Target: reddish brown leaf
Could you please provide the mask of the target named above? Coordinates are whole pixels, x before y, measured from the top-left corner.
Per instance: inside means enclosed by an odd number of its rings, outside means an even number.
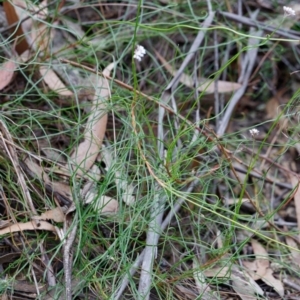
[[[23,29],[22,28],[20,24],[14,27],[10,30],[14,33],[14,37],[16,38],[15,47],[16,50],[19,55],[29,49],[29,46],[24,35]],[[6,15],[7,20],[9,25],[11,25],[15,23],[20,21],[15,9],[13,5],[9,1],[5,1],[4,0],[3,5]]]

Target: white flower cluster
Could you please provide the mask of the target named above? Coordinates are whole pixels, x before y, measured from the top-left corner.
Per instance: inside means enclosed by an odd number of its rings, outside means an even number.
[[[290,7],[283,6],[284,14],[287,16],[295,16],[296,14],[295,10]]]
[[[252,137],[254,137],[258,135],[259,134],[259,130],[258,130],[254,128],[255,129],[250,129],[249,131]]]
[[[137,45],[135,50],[134,52],[134,56],[132,57],[139,61],[141,61],[141,60],[146,53],[146,51],[144,47],[140,45]]]

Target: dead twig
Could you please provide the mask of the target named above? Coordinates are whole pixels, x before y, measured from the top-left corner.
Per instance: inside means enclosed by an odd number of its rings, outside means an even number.
[[[240,76],[238,82],[242,82],[242,87],[236,91],[231,99],[218,128],[217,133],[218,136],[222,136],[225,132],[234,109],[236,105],[244,94],[248,86],[249,80],[253,70],[258,50],[259,40],[255,38],[250,38],[248,44],[248,50],[244,58],[242,65],[244,68],[244,72]],[[262,31],[258,31],[252,34],[253,35],[258,36],[262,36]]]
[[[77,228],[77,219],[78,217],[76,213],[75,213],[72,224],[70,226],[69,223],[71,223],[71,219],[69,215],[66,215],[66,219],[64,223],[64,229],[65,239],[63,247],[63,262],[64,266],[65,284],[65,299],[68,300],[72,300],[72,274],[73,254],[72,247],[76,236]]]
[[[141,264],[144,258],[146,252],[145,249],[144,249],[137,258],[126,275],[122,278],[119,288],[115,291],[111,297],[111,299],[113,299],[117,300],[121,297],[129,282],[129,278],[133,276],[138,268]],[[179,210],[186,199],[186,197],[178,199],[177,201],[166,217],[163,221],[161,225],[160,232],[163,232],[168,226],[173,218]],[[194,180],[189,186],[186,191],[186,194],[190,194],[198,182],[198,180]]]

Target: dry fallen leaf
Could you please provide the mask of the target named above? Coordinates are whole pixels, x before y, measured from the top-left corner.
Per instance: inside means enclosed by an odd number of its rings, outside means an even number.
[[[15,73],[14,73],[17,67],[16,63],[12,60],[10,60],[6,62],[0,67],[0,90],[4,89],[12,80],[14,77]]]
[[[176,288],[179,292],[179,296],[181,294],[184,295],[185,298],[183,299],[187,299],[194,300],[198,299],[197,295],[194,291],[183,286],[179,284],[175,284],[174,287],[175,290]],[[177,298],[181,299],[179,297]]]
[[[107,118],[107,110],[105,102],[110,96],[110,89],[109,84],[107,79],[95,74],[91,74],[89,78],[90,82],[94,88],[94,95],[92,99],[93,103],[92,109],[89,117],[87,122],[84,136],[84,140],[73,153],[71,157],[76,165],[79,167],[77,171],[80,175],[84,174],[84,171],[88,171],[94,163],[99,153],[106,130]],[[109,76],[110,72],[114,68],[114,63],[108,66],[103,72],[103,74]]]
[[[231,272],[229,267],[223,266],[225,267],[219,267],[208,269],[203,271],[203,273],[206,277],[221,278],[230,278],[230,272]]]
[[[64,212],[63,211],[60,207],[56,207],[56,208],[49,210],[44,213],[43,213],[39,216],[33,216],[32,219],[35,220],[52,220],[58,223],[60,223],[64,222],[65,218]]]
[[[7,227],[12,225],[12,221],[10,220],[0,220],[0,229]]]
[[[210,94],[215,92],[215,81],[211,79],[203,78],[199,78],[198,81],[198,88],[197,86],[198,91],[203,92],[203,90],[206,94]],[[241,87],[241,84],[233,82],[227,81],[217,80],[218,92],[219,93],[227,93],[235,91]],[[176,76],[177,70],[172,67],[159,53],[155,51],[156,54],[159,59],[163,65],[172,76]],[[180,78],[180,82],[187,86],[187,87],[194,88],[194,82],[193,78],[183,73]]]
[[[34,21],[30,33],[30,44],[32,48],[36,51],[45,52],[47,52],[49,48],[49,45],[52,45],[52,41],[54,40],[55,36],[55,26],[58,26],[58,22],[56,22],[52,23],[53,27],[49,27],[49,25],[36,21]]]
[[[268,268],[266,272],[262,278],[261,279],[268,285],[274,288],[274,289],[282,298],[284,295],[284,287],[281,281],[277,279],[273,276],[273,270],[270,268]]]
[[[282,103],[287,103],[289,100],[289,98],[282,95],[286,92],[286,89],[283,89],[277,93],[275,97],[274,97],[267,101],[266,106],[266,112],[267,114],[266,119],[270,119],[274,120],[279,117],[278,116],[282,114],[282,110],[283,106]],[[287,118],[283,115],[279,118],[278,123],[281,131],[287,128],[287,122],[288,118]]]
[[[9,233],[18,232],[28,230],[44,230],[56,232],[55,229],[55,227],[51,224],[45,221],[29,221],[31,222],[13,224],[13,225],[10,226],[0,230],[0,236]]]
[[[48,85],[50,89],[54,91],[60,95],[65,96],[73,96],[73,93],[69,90],[68,90],[64,84],[59,78],[53,70],[47,66],[40,66],[39,70],[40,70],[41,75],[46,84]]]
[[[222,199],[224,204],[229,205],[236,205],[238,203],[250,203],[250,200],[247,198],[238,199],[234,198],[229,198],[227,199]]]
[[[297,226],[299,231],[300,229],[300,193],[299,180],[293,175],[289,173],[288,174],[290,178],[290,181],[294,189],[295,187],[296,189],[296,191],[294,195],[294,203],[296,212],[297,222]],[[300,237],[298,234],[298,239],[300,242]]]
[[[48,190],[49,191],[50,189],[52,193],[57,196],[57,194],[62,196],[62,197],[66,198],[71,202],[73,202],[72,192],[71,191],[70,186],[66,184],[63,182],[59,182],[51,181],[51,180],[45,171],[37,164],[33,161],[28,158],[24,160],[25,167],[26,166],[31,173],[31,177],[41,180],[44,184]]]
[[[203,271],[203,274],[208,277],[221,278],[226,278],[232,280],[232,286],[236,293],[238,293],[242,300],[256,300],[257,298],[256,294],[263,295],[263,291],[255,281],[244,271],[239,270],[238,266],[233,265],[231,268],[226,266],[224,267],[215,268]]]
[[[47,27],[52,33],[53,29],[40,21],[45,20],[48,14],[48,5],[46,0],[42,1],[38,6],[28,1],[20,0],[13,0],[9,1],[6,1],[3,3],[10,3],[10,6],[6,4],[7,6],[6,13],[8,21],[11,26],[11,20],[15,20],[15,22],[25,19],[18,28],[16,35],[20,40],[21,38],[21,43],[17,43],[17,52],[20,54],[29,49],[29,45],[35,49],[37,49],[37,42],[48,45],[50,39],[42,37],[40,33],[45,31]],[[38,41],[35,39],[39,36]],[[40,27],[44,29],[41,31]]]
[[[100,196],[93,192],[89,192],[84,202],[86,204],[91,203],[92,206],[93,204],[94,209],[98,211],[100,213],[116,213],[118,210],[118,201],[110,197],[104,195]]]
[[[284,294],[284,289],[283,285],[280,280],[276,279],[273,275],[273,271],[270,267],[270,264],[268,254],[264,247],[258,242],[252,238],[251,242],[253,250],[254,253],[256,258],[254,262],[243,262],[244,266],[250,271],[249,273],[254,281],[259,279],[263,280],[266,284],[274,288],[274,290],[281,296],[285,295]]]
[[[257,294],[260,295],[264,295],[263,291],[255,281],[244,271],[240,270],[236,267],[234,266],[231,271],[232,288],[233,288],[236,293],[240,296],[242,300],[257,300]]]
[[[265,249],[262,245],[254,239],[251,240],[251,246],[252,244],[253,251],[256,257],[255,261],[257,266],[256,273],[259,277],[263,277],[267,271],[268,267],[269,269],[270,264],[267,251]]]
[[[10,30],[14,33],[14,37],[16,38],[15,48],[17,52],[19,55],[29,49],[29,46],[24,35],[23,29],[22,28],[23,26],[18,25]],[[14,5],[13,6],[13,1],[4,1],[3,3],[3,7],[5,11],[6,17],[9,25],[11,25],[19,22],[21,18],[19,17]],[[21,5],[22,4],[26,3],[23,1],[21,1]]]
[[[285,238],[287,245],[291,247],[292,248],[288,249],[290,250],[293,261],[299,266],[300,266],[300,250],[296,251],[297,250],[290,249],[293,248],[298,249],[298,246],[296,242],[291,238],[287,236]]]

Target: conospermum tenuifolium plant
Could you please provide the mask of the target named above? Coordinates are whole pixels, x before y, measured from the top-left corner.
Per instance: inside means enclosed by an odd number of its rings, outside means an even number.
[[[159,241],[158,256],[154,269],[153,284],[158,295],[164,300],[168,294],[172,298],[175,279],[192,280],[191,261],[200,248],[205,253],[206,269],[217,263],[229,264],[235,262],[241,255],[243,247],[249,238],[240,238],[239,230],[253,234],[276,248],[276,241],[268,239],[264,233],[251,229],[252,221],[251,216],[233,210],[223,199],[236,197],[237,180],[229,174],[231,161],[224,158],[216,149],[217,143],[222,143],[235,153],[241,150],[243,145],[253,147],[253,164],[258,162],[258,155],[263,148],[255,152],[260,136],[253,140],[245,128],[247,139],[241,139],[236,133],[226,136],[220,141],[210,141],[201,134],[192,144],[195,130],[193,125],[181,120],[178,130],[174,124],[175,115],[169,114],[164,120],[167,134],[163,142],[167,149],[164,163],[159,160],[157,154],[157,104],[141,97],[136,98],[135,115],[137,122],[138,135],[133,134],[131,123],[131,102],[134,94],[114,86],[114,104],[112,108],[118,120],[119,128],[112,128],[119,133],[118,140],[110,139],[110,149],[112,153],[117,153],[115,167],[99,182],[99,193],[116,193],[113,171],[125,165],[128,173],[122,175],[126,179],[131,178],[136,185],[136,203],[130,208],[121,202],[117,216],[101,216],[89,206],[78,207],[81,216],[74,259],[74,273],[85,279],[84,287],[92,288],[98,296],[107,297],[117,286],[122,275],[127,273],[133,262],[145,245],[145,237],[150,219],[149,212],[156,192],[153,188],[156,182],[149,172],[140,153],[142,150],[157,176],[163,181],[167,188],[160,193],[162,197],[167,196],[167,212],[172,210],[178,197],[187,197],[187,201],[173,220],[169,229],[163,233]],[[200,11],[207,11],[206,7],[198,7],[191,12],[189,5],[183,4],[178,8],[161,7],[157,10],[142,11],[139,17],[141,25],[135,45],[145,44],[147,55],[142,58],[140,54],[136,58],[136,75],[131,70],[131,58],[132,34],[127,30],[133,28],[134,20],[130,20],[122,25],[120,21],[110,22],[105,20],[93,25],[92,28],[100,27],[105,41],[98,50],[83,43],[84,48],[72,54],[83,62],[87,62],[93,66],[106,65],[113,57],[125,59],[130,56],[127,61],[120,60],[116,74],[124,81],[131,84],[136,76],[137,90],[144,89],[158,101],[163,90],[172,77],[156,59],[153,48],[164,54],[174,67],[178,68],[183,60],[190,46],[190,41],[186,36],[194,36],[205,16]],[[76,104],[62,107],[53,101],[53,93],[45,94],[35,82],[31,73],[25,73],[25,92],[7,95],[14,100],[3,105],[10,110],[3,113],[9,120],[8,125],[15,139],[28,150],[36,148],[34,131],[42,131],[40,138],[44,138],[49,142],[46,147],[51,148],[54,139],[62,133],[68,137],[72,146],[79,141],[86,117],[79,117]],[[177,102],[180,106],[179,113],[191,121],[196,107],[197,97],[184,86],[180,86],[174,93]],[[209,39],[212,35],[209,29],[207,33],[208,38],[200,50],[201,54],[197,66],[203,76],[210,75],[212,70],[205,60],[211,56]],[[244,46],[250,36],[243,36],[244,33],[234,28],[235,32],[227,30],[226,26],[219,26],[219,31],[225,44],[236,41]],[[185,192],[184,184],[194,176],[199,176],[198,186],[191,195]],[[204,109],[201,113],[202,118],[198,126],[214,125],[214,116],[208,117],[208,113]],[[136,281],[138,274],[130,282],[130,289],[128,293],[137,297]],[[53,120],[61,124],[62,131],[53,133]],[[24,258],[14,265],[21,274],[25,262]],[[7,189],[18,191],[12,180],[6,180]],[[225,67],[230,69],[234,61],[229,61],[216,72],[217,77]],[[280,118],[279,116],[266,136],[270,135],[275,130]],[[285,9],[287,18],[294,15],[290,9]],[[189,76],[192,72],[193,67],[189,66],[185,71]],[[58,255],[60,247],[51,249],[52,253]],[[217,246],[218,238],[223,239],[223,247]],[[176,152],[180,140],[183,144],[183,148]],[[92,40],[99,32],[95,32],[88,37]],[[15,191],[14,198],[21,198],[21,194]],[[177,32],[181,38],[181,42],[176,43]],[[217,187],[222,187],[222,193],[218,194]],[[197,96],[203,101],[204,93]],[[137,140],[142,145],[140,150],[137,146]],[[41,239],[49,240],[48,236],[41,236]],[[52,200],[47,198],[46,205],[50,204]],[[266,141],[262,141],[262,147],[267,146]],[[192,169],[198,170],[199,174],[191,172]],[[245,186],[250,187],[249,182],[244,182]],[[236,59],[243,52],[237,52]],[[66,152],[72,151],[70,145]],[[103,50],[107,47],[107,55]],[[40,212],[45,208],[41,205]],[[161,42],[155,42],[159,37]]]

